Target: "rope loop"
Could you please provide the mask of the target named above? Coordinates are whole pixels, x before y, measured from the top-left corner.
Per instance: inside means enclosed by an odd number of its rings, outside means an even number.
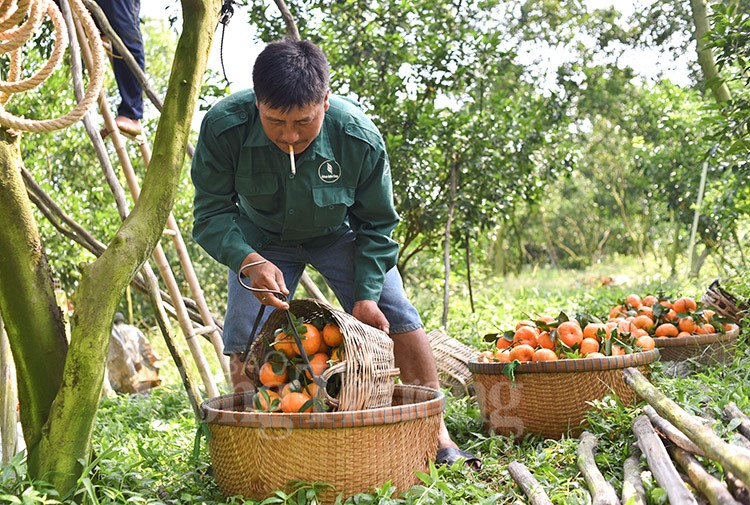
[[[5,105],[13,94],[30,90],[40,85],[48,79],[61,63],[68,44],[68,34],[61,11],[53,0],[0,0],[0,54],[10,54],[10,65],[7,81],[0,80],[0,123],[4,128],[33,132],[48,132],[65,128],[80,120],[96,102],[103,85],[105,56],[97,27],[81,0],[69,0],[72,13],[82,26],[93,55],[93,67],[86,92],[76,107],[63,116],[51,119],[39,120],[28,119],[13,115],[5,110]],[[28,43],[44,21],[45,15],[50,17],[56,35],[53,48],[49,58],[39,71],[30,77],[20,80],[22,61],[22,47]]]

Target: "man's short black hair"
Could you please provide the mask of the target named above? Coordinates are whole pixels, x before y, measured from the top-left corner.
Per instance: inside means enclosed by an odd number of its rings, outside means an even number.
[[[304,107],[322,102],[329,89],[329,64],[325,55],[319,47],[310,42],[285,39],[270,43],[258,56],[253,67],[253,78],[255,94],[258,101],[274,109],[288,111],[296,107]]]

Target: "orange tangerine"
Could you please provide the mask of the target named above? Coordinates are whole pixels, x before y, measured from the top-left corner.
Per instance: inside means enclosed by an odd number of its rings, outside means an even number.
[[[254,409],[263,411],[272,412],[280,410],[280,396],[275,391],[264,388],[260,388],[253,396],[251,401]]]
[[[593,352],[598,352],[600,348],[600,345],[598,340],[594,338],[587,338],[582,339],[579,350],[581,354],[585,356]]]
[[[658,303],[658,299],[656,296],[652,295],[647,295],[647,296],[643,298],[642,303],[643,301],[643,306],[653,307],[654,304]]]
[[[600,334],[606,334],[606,325],[603,323],[593,323],[593,322],[586,325],[583,330],[583,338],[591,338],[600,341]]]
[[[286,413],[303,412],[312,412],[312,404],[303,410],[304,405],[310,400],[310,397],[303,393],[299,392],[292,392],[281,399],[281,410]]]
[[[611,309],[609,313],[609,318],[612,319],[619,317],[625,314],[626,312],[625,308],[621,305],[617,305]]]
[[[494,361],[494,352],[492,351],[486,350],[488,351],[483,351],[479,353],[477,357],[477,361],[481,363],[485,363]]]
[[[321,375],[328,367],[329,365],[328,363],[329,359],[328,355],[324,353],[317,353],[310,357],[309,356],[310,365],[314,374],[317,376]],[[305,373],[308,378],[312,378],[310,375],[309,370],[306,370]]]
[[[674,302],[672,308],[678,313],[688,313],[697,310],[697,303],[693,298],[689,297],[681,297]]]
[[[680,330],[689,333],[694,333],[696,329],[696,325],[694,321],[691,317],[683,317],[679,318],[678,325]]]
[[[612,356],[625,355],[626,353],[625,349],[622,346],[615,344],[612,345],[612,350],[611,354]]]
[[[635,343],[644,351],[648,351],[655,348],[655,341],[651,336],[647,335],[642,335],[637,338]]]
[[[512,340],[509,340],[505,338],[505,337],[501,335],[496,342],[496,347],[499,349],[507,349],[512,344]]]
[[[677,327],[670,323],[665,323],[656,327],[654,335],[657,337],[675,337],[678,335],[679,331]]]
[[[646,314],[636,316],[631,323],[637,328],[647,329],[654,326],[654,321]]]
[[[558,359],[558,358],[554,351],[549,349],[543,348],[535,350],[532,356],[532,361],[554,361]]]
[[[533,347],[537,347],[538,336],[538,332],[536,328],[530,326],[522,325],[516,329],[513,339],[513,343],[527,344]]]
[[[276,369],[281,368],[281,371],[277,373],[273,368],[274,365],[270,362],[266,362],[261,367],[259,371],[259,377],[260,381],[264,386],[271,387],[276,387],[285,384],[288,380],[288,371],[285,365],[282,369],[279,364]]]
[[[627,295],[626,300],[627,304],[634,308],[639,308],[643,303],[641,297],[637,294],[631,294]]]
[[[279,332],[276,336],[273,344],[272,345],[274,349],[280,351],[288,358],[292,358],[299,355],[298,349],[295,341],[293,335],[288,335],[283,332]]]
[[[324,327],[322,332],[322,336],[323,340],[327,346],[332,347],[337,347],[343,343],[343,335],[340,328],[337,324],[333,323],[327,323]]]
[[[677,337],[684,337],[691,336],[691,333],[685,332],[686,331],[682,331],[678,333]]]
[[[599,352],[591,352],[586,355],[585,358],[605,358],[607,357],[603,354]]]
[[[503,363],[512,361],[510,357],[510,352],[507,350],[503,350],[497,349],[499,350],[495,351],[494,356],[495,361]]]
[[[709,322],[711,321],[715,314],[715,311],[714,311],[710,309],[705,309],[702,314],[704,321]]]
[[[535,322],[530,320],[520,320],[516,325],[514,329],[517,330],[522,327],[526,326],[530,327],[535,328],[537,327]]]
[[[560,324],[557,329],[557,333],[560,340],[562,342],[567,346],[572,348],[575,345],[580,343],[583,338],[583,332],[577,321],[567,321]]]
[[[521,344],[516,346],[515,346],[510,350],[509,355],[511,361],[515,360],[522,361],[531,361],[534,353],[534,348],[527,344]]]
[[[553,350],[555,349],[555,345],[552,339],[550,331],[544,331],[539,334],[537,341],[537,345],[547,349]]]

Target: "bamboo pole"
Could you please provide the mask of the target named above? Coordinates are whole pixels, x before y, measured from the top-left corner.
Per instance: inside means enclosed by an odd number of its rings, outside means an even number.
[[[676,403],[667,397],[649,382],[641,372],[634,368],[626,368],[623,372],[625,382],[642,398],[654,407],[657,413],[673,424],[705,452],[706,456],[718,462],[728,471],[732,472],[747,487],[750,483],[750,451],[741,447],[724,442],[710,427],[705,426],[696,420]]]
[[[686,486],[670,458],[661,440],[654,430],[649,418],[642,414],[634,420],[632,430],[636,437],[641,450],[646,457],[649,469],[658,483],[667,493],[670,503],[685,505],[692,504],[697,505],[698,501]]]
[[[579,469],[582,473],[592,497],[592,505],[619,505],[620,502],[613,486],[606,480],[597,467],[594,454],[598,441],[595,435],[585,430],[580,436],[577,451],[577,464]]]
[[[701,456],[705,456],[705,452],[668,421],[660,416],[651,405],[646,405],[643,410],[650,420],[653,426],[666,438],[679,447],[691,453]]]
[[[688,452],[678,447],[674,447],[671,451],[675,461],[680,465],[688,476],[695,487],[703,493],[712,505],[740,505],[721,481],[713,476],[703,468],[699,462]]]
[[[741,411],[734,402],[730,402],[724,406],[723,411],[726,418],[730,421],[735,420],[739,421],[738,430],[745,438],[750,438],[750,418]]]
[[[193,327],[186,309],[176,280],[161,245],[157,243],[152,255],[173,302],[182,331],[202,379],[209,397],[219,396],[219,392],[204,354],[193,332]],[[138,198],[140,191],[138,182],[121,136],[117,130],[114,118],[109,108],[103,90],[99,97],[99,103],[100,111],[111,134],[111,138],[119,161],[134,200]],[[87,44],[81,44],[82,53],[89,69],[91,65],[91,54]],[[77,32],[80,40],[85,36],[77,24]]]
[[[541,484],[537,481],[524,464],[514,461],[508,465],[508,470],[513,480],[517,483],[524,493],[529,499],[531,505],[552,505],[552,501],[550,500]]]
[[[630,454],[623,464],[623,483],[621,497],[621,502],[625,504],[634,505],[647,505],[646,492],[641,479],[640,451],[636,445],[632,445],[630,450]]]
[[[0,314],[0,457],[0,463],[8,464],[15,454],[18,439],[17,430],[17,419],[16,406],[18,401],[16,387],[16,372],[11,353],[9,342],[2,319]]]

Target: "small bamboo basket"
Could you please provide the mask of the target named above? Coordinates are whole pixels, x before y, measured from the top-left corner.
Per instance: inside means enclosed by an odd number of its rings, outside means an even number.
[[[732,360],[735,354],[737,338],[739,334],[739,326],[734,326],[731,330],[724,333],[699,334],[681,337],[659,337],[654,339],[657,347],[661,353],[661,361],[683,361],[691,359],[703,364],[722,363]]]
[[[320,503],[333,503],[339,494],[348,497],[357,493],[368,492],[388,481],[401,493],[419,482],[414,471],[429,472],[429,463],[436,458],[439,428],[446,399],[441,392],[420,386],[397,385],[394,390],[392,405],[362,411],[313,413],[274,413],[251,411],[251,394],[224,395],[205,401],[201,406],[201,411],[210,433],[208,444],[212,466],[220,489],[225,496],[239,496],[260,500],[279,490],[290,490],[293,481],[330,483],[332,487],[319,495]]]
[[[468,366],[469,360],[475,358],[477,353],[474,349],[449,336],[443,329],[429,331],[428,337],[436,365],[441,386],[451,390],[454,396],[458,397],[473,394],[473,378]]]
[[[636,367],[646,375],[649,370],[648,365],[659,359],[659,350],[655,349],[651,351],[601,358],[563,359],[556,361],[532,362],[521,363],[514,369],[514,380],[502,373],[509,363],[481,363],[472,360],[467,364],[474,376],[476,393],[486,429],[495,433],[520,439],[527,434],[535,434],[550,438],[559,438],[564,435],[577,436],[584,430],[583,422],[593,400],[601,400],[609,393],[615,394],[623,404],[629,405],[635,402],[635,394],[625,383],[622,376],[622,370],[627,367]]]
[[[737,298],[732,294],[720,287],[718,279],[715,279],[711,284],[701,299],[701,303],[712,307],[718,315],[732,320],[738,323],[747,313],[748,307],[747,303],[742,302],[738,302]]]
[[[338,411],[350,411],[382,407],[391,404],[395,383],[394,379],[400,372],[394,365],[393,341],[387,334],[373,327],[363,324],[352,316],[317,300],[307,299],[290,300],[290,312],[308,322],[320,317],[338,324],[343,335],[344,360],[324,370],[323,377],[327,380],[337,374],[341,374],[341,387],[336,399],[328,397],[328,403]],[[271,344],[274,340],[274,331],[286,321],[285,311],[275,310],[268,318],[250,349],[246,366],[246,372],[255,385],[260,385],[258,371],[268,353],[272,351]]]

